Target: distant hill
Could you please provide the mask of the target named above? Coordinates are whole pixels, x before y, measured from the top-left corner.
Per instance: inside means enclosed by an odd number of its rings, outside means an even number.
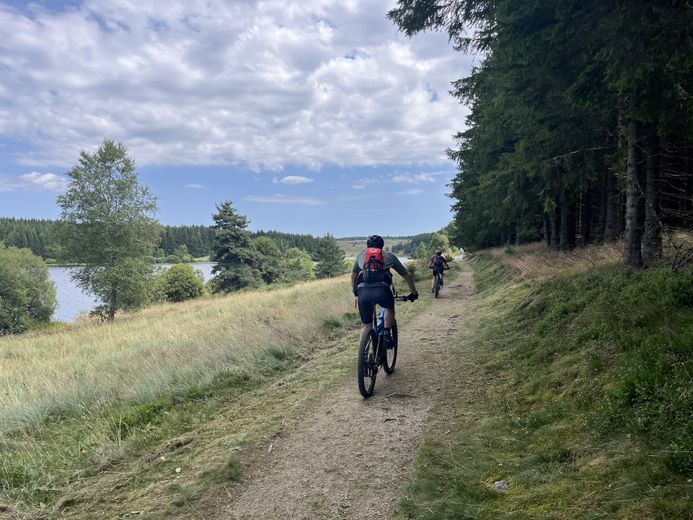
[[[337,239],[338,244],[347,257],[355,257],[360,252],[364,250],[367,237],[346,237]],[[385,249],[396,252],[410,243],[414,237],[410,236],[400,237],[386,237],[383,237],[385,241]]]

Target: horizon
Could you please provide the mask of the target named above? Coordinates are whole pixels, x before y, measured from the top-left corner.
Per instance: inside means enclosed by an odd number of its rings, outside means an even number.
[[[278,229],[247,229],[251,233],[269,233],[274,232],[279,233],[294,234],[298,235],[301,234],[312,236],[318,238],[325,235],[317,235],[309,233],[294,233],[288,232]],[[31,218],[8,216],[0,215],[0,220],[7,219],[12,219],[26,221],[57,222],[61,219],[35,218]],[[384,239],[411,239],[418,235],[423,234],[433,233],[439,230],[432,230],[410,235],[393,235],[389,234],[381,235]],[[332,234],[336,240],[340,240],[344,241],[349,240],[366,240],[371,234],[366,234],[362,236],[338,236],[331,233],[325,233],[328,234]],[[212,225],[207,226],[203,224],[180,224],[172,225],[159,223],[165,227],[190,227],[194,226],[213,227]]]

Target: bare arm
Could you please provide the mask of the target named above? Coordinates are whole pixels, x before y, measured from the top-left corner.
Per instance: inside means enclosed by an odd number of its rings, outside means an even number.
[[[413,280],[410,274],[408,272],[405,276],[404,274],[403,277],[407,284],[409,288],[411,293],[415,294],[419,294],[416,288]]]

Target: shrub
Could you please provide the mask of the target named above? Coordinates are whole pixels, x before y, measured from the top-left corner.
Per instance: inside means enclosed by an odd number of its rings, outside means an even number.
[[[204,289],[204,283],[202,274],[198,271],[196,272],[190,264],[185,264],[179,263],[172,266],[160,275],[160,289],[166,300],[174,302],[182,301],[195,298],[202,296]]]
[[[28,249],[21,249],[14,247],[7,247],[0,241],[0,336],[13,333],[20,333],[41,324],[49,322],[56,306],[56,294],[54,284],[50,281],[45,263]]]

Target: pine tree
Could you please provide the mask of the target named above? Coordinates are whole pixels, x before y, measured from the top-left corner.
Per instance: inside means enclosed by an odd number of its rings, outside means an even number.
[[[317,263],[317,274],[318,278],[323,278],[336,276],[345,273],[344,254],[333,235],[327,234],[321,239],[316,253]]]
[[[249,287],[256,287],[262,283],[262,273],[259,267],[260,263],[260,256],[253,244],[251,236],[247,229],[249,222],[245,216],[238,214],[230,201],[224,201],[216,206],[217,212],[213,217],[214,223],[215,237],[210,259],[217,264],[212,268],[212,290],[216,293],[226,293]]]

